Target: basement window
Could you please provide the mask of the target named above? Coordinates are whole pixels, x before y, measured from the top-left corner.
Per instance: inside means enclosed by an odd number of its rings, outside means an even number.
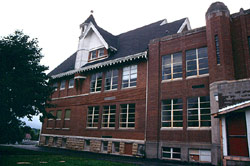
[[[107,153],[108,149],[108,141],[103,141],[102,144],[102,152]]]
[[[54,137],[53,140],[53,145],[54,147],[57,146],[57,142],[58,138],[56,137]]]
[[[64,149],[66,146],[67,139],[66,138],[62,138],[62,145],[61,145]]]
[[[114,153],[119,153],[120,143],[118,142],[113,142],[112,151]]]
[[[165,159],[173,159],[180,160],[181,158],[181,150],[180,148],[166,147],[162,147],[162,158]]]
[[[45,145],[48,145],[49,143],[49,137],[47,135],[45,138]]]
[[[84,146],[84,150],[89,151],[90,149],[90,140],[85,140]]]
[[[211,151],[209,150],[191,149],[189,149],[189,160],[195,162],[211,162]]]

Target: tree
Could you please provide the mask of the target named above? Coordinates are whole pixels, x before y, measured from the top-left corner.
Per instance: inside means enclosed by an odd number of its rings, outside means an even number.
[[[0,110],[0,143],[4,143],[11,142],[17,140],[16,135],[20,134],[20,126],[24,127],[24,123],[19,120],[26,116],[30,119],[32,119],[32,116],[37,115],[41,112],[43,116],[39,119],[41,120],[47,116],[45,109],[48,105],[46,104],[50,99],[53,89],[49,84],[49,78],[45,72],[49,68],[39,63],[42,57],[41,48],[39,48],[37,39],[32,39],[21,31],[17,31],[13,34],[9,35],[6,37],[0,38]]]

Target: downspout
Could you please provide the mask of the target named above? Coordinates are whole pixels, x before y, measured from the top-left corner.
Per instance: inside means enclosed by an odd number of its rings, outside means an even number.
[[[148,105],[148,59],[146,56],[147,62],[147,69],[146,84],[146,102],[145,117],[145,125],[144,134],[144,138],[145,150],[146,152],[146,143],[147,129],[147,119]],[[148,53],[147,54],[148,56]]]

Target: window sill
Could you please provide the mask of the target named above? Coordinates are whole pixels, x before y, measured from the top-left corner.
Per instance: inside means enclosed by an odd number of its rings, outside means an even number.
[[[177,79],[167,80],[162,80],[161,83],[173,82],[178,81],[182,81],[184,79],[180,78],[175,78]]]
[[[73,85],[72,87],[68,87],[68,89],[73,89],[74,87]]]
[[[186,80],[190,79],[199,78],[208,77],[209,75],[210,74],[205,74],[203,75],[198,75],[200,76],[194,75],[196,76],[190,76],[186,77]]]
[[[91,92],[88,94],[97,94],[102,92],[100,91],[96,91],[98,92]]]
[[[133,87],[129,87],[121,88],[121,90],[133,89],[137,87],[135,86],[131,86]]]
[[[101,130],[115,130],[114,126],[113,128],[109,127],[110,128],[106,127],[107,128],[103,127],[102,126]]]
[[[67,118],[69,119],[65,119],[63,120],[69,121],[71,119]]]
[[[172,127],[166,128],[168,127],[163,127],[159,130],[165,131],[163,130],[183,130],[183,127],[174,127],[170,128]]]
[[[135,130],[135,128],[119,128],[119,130]]]
[[[99,128],[97,127],[86,127],[87,131],[88,129],[91,130],[97,130]]]
[[[60,121],[62,119],[56,119],[56,121]]]
[[[62,128],[62,130],[70,130],[70,128]]]
[[[187,127],[187,130],[192,130],[190,131],[195,130],[211,130],[211,127]]]
[[[104,93],[107,92],[111,92],[119,90],[116,88],[117,89],[105,90],[104,89]]]
[[[175,160],[180,161],[182,159],[170,158],[166,158],[162,157],[163,160]]]
[[[55,128],[55,130],[60,130],[62,128]]]
[[[60,91],[65,90],[65,88],[61,89],[60,90]]]
[[[52,130],[53,129],[49,127],[45,128],[48,130]]]

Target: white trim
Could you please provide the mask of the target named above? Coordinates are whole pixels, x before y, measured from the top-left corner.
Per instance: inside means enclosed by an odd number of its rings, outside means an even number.
[[[167,20],[168,19],[164,19],[160,25],[160,26],[164,25],[168,23]]]
[[[250,103],[250,100],[249,100],[247,101],[246,101],[233,105],[228,106],[224,108],[218,110],[220,111],[217,112],[227,111],[227,110],[235,108],[243,105],[246,104]]]
[[[75,138],[89,140],[96,140],[105,141],[120,142],[133,143],[144,144],[145,142],[144,140],[140,140],[126,139],[110,138],[105,138],[93,137],[79,136],[65,135],[61,135],[45,134],[41,134],[41,136],[51,136],[55,137],[70,138]]]
[[[191,26],[188,18],[185,19],[185,20],[177,32],[177,33],[181,33],[185,27],[186,25],[187,27],[188,28],[186,29],[191,30]]]
[[[228,155],[227,150],[227,139],[226,126],[226,122],[225,117],[223,117],[221,118],[222,126],[222,138],[223,146],[222,144],[223,148],[223,156],[227,156]]]
[[[107,43],[96,28],[92,22],[91,21],[88,25],[87,29],[83,36],[83,40],[85,38],[90,30],[91,28],[98,37],[103,44],[106,49],[108,49],[108,44]]]
[[[248,111],[245,111],[246,124],[247,132],[247,137],[248,147],[249,157],[250,155],[250,110],[246,110]]]
[[[75,79],[86,79],[86,76],[77,76],[75,77],[73,78]]]
[[[110,66],[116,64],[123,63],[128,61],[137,60],[135,59],[146,58],[147,60],[147,51],[143,51],[145,52],[136,53],[138,54],[129,55],[125,57],[118,58],[113,60],[110,60],[105,62],[92,65],[77,69],[68,71],[66,72],[51,76],[53,80],[54,79],[57,78],[62,78],[60,77],[66,76],[73,75],[73,74],[82,72],[94,69],[101,68],[106,66]]]

